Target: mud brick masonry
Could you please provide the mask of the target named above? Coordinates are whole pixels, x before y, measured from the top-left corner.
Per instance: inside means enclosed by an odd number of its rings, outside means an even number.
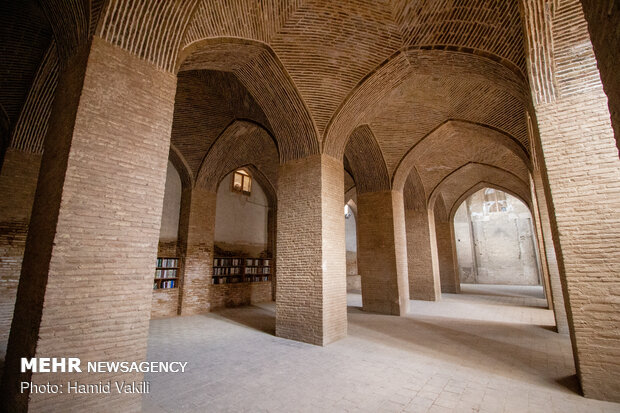
[[[353,206],[358,232],[357,262],[364,310],[397,317],[407,313],[410,300],[441,301],[441,294],[461,291],[453,225],[455,212],[468,196],[483,188],[497,188],[522,200],[532,213],[543,285],[559,334],[569,334],[583,396],[620,403],[620,78],[618,74],[620,2],[595,0],[339,1],[317,0],[215,1],[84,0],[76,1],[28,0],[2,3],[0,13],[0,342],[6,353],[1,392],[4,411],[75,410],[140,411],[141,396],[29,394],[19,392],[18,382],[47,383],[50,373],[20,373],[21,357],[53,357],[63,354],[83,360],[145,361],[150,319],[198,314],[229,306],[276,300],[276,336],[323,346],[347,336],[347,263],[343,205]],[[249,172],[266,197],[268,244],[274,271],[269,282],[222,286],[212,284],[218,186],[226,176],[242,166]],[[181,180],[178,234],[174,243],[159,239],[168,161]],[[157,292],[151,287],[158,254],[179,257],[179,289]],[[114,380],[140,381],[141,373],[118,373]],[[80,378],[94,383],[102,377],[84,372]]]

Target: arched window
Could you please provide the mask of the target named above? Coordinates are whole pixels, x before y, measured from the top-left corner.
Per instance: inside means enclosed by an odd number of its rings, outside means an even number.
[[[484,193],[484,213],[506,212],[508,209],[508,205],[505,193],[491,188],[487,188]]]
[[[352,211],[349,205],[347,204],[345,204],[344,209],[344,213],[345,219],[349,219],[351,217],[352,213]]]
[[[239,169],[234,172],[232,183],[232,192],[239,192],[250,196],[251,190],[251,177],[248,172],[242,169]]]

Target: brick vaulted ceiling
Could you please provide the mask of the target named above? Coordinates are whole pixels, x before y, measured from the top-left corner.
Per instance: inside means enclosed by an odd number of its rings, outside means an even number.
[[[198,168],[209,147],[234,119],[246,119],[258,123],[275,138],[281,162],[321,151],[342,158],[349,136],[362,125],[373,134],[391,180],[401,160],[411,148],[443,124],[452,120],[470,122],[508,136],[523,148],[529,148],[525,114],[530,105],[530,94],[526,74],[523,29],[518,0],[231,0],[179,0],[160,2],[145,0],[110,0],[102,11],[97,35],[179,76],[179,91],[174,122],[173,141],[193,169]],[[198,45],[220,38],[251,42],[228,65],[213,61],[240,51],[236,49],[224,50],[218,42],[196,52]],[[290,99],[288,106],[280,103]]]

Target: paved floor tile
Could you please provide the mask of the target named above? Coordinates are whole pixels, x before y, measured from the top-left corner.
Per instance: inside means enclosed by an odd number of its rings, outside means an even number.
[[[403,318],[366,313],[361,310],[361,295],[348,295],[348,337],[323,348],[275,337],[275,303],[225,310],[203,315],[155,320],[151,321],[148,352],[149,360],[189,361],[186,374],[148,374],[152,392],[143,399],[143,411],[156,413],[169,412],[492,412],[572,412],[605,413],[620,412],[620,405],[583,398],[578,393],[569,337],[553,332],[553,313],[547,309],[541,287],[463,285],[462,294],[443,294],[440,302],[411,301],[409,314]]]

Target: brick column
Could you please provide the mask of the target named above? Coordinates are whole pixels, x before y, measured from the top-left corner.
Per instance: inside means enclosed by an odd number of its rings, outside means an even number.
[[[325,345],[346,336],[347,328],[346,299],[346,265],[343,202],[344,173],[342,163],[326,155],[314,155],[306,158],[290,161],[280,166],[278,186],[277,243],[277,266],[278,272],[276,314],[276,336],[319,345]]]
[[[451,222],[435,218],[435,227],[437,243],[441,290],[442,293],[460,293],[460,280],[456,271],[455,273],[454,246],[454,236]]]
[[[181,267],[180,314],[189,315],[207,312],[211,309],[209,295],[212,277],[214,235],[216,206],[216,193],[196,187],[192,189],[184,190],[179,230]],[[191,191],[191,195],[186,192]]]
[[[585,396],[620,402],[620,343],[618,302],[620,298],[620,176],[620,161],[612,127],[607,97],[604,92],[581,5],[578,0],[565,0],[550,7],[541,0],[525,0],[524,20],[528,41],[528,70],[539,131],[542,157],[539,161],[542,176],[548,180],[546,191],[554,247],[556,253],[577,372]]]
[[[404,204],[402,192],[395,191],[374,192],[360,193],[357,197],[358,212],[357,231],[359,241],[357,254],[358,266],[358,272],[361,278],[363,310],[382,314],[405,315],[408,310],[409,298],[407,268],[407,244],[405,228]]]
[[[28,380],[38,384],[77,381],[83,384],[113,381],[142,381],[142,373],[87,373],[59,375],[52,373],[20,373],[20,357],[79,357],[84,368],[88,361],[144,361],[146,356],[153,278],[160,226],[176,81],[175,76],[95,37],[89,47],[85,47],[68,61],[60,78],[49,127],[30,224],[16,303],[16,313],[10,335],[2,386],[2,411],[46,410],[63,411],[79,410],[140,411],[142,396],[112,393],[104,398],[96,394],[37,394],[19,393],[19,382]]]
[[[34,198],[41,159],[41,154],[29,153],[9,148],[6,153],[0,176],[0,193],[6,194],[0,198],[0,259],[0,351],[4,352],[8,338],[15,305],[15,301],[21,270],[32,206]]]
[[[547,308],[554,311],[553,298],[549,276],[549,272],[542,229],[542,224],[540,218],[538,202],[536,196],[536,191],[534,187],[534,182],[532,178],[530,178],[530,187],[532,203],[531,205],[532,225],[536,236],[537,252],[537,262],[542,285],[547,302]]]
[[[433,301],[438,301],[441,297],[439,262],[437,251],[437,241],[435,233],[435,228],[434,215],[431,211],[409,209],[405,211],[406,219],[406,232],[408,265],[409,290],[411,299]]]
[[[556,325],[557,332],[561,334],[569,334],[569,328],[566,309],[560,276],[560,271],[556,255],[553,238],[549,212],[547,205],[547,200],[544,189],[544,184],[540,172],[535,170],[533,174],[534,188],[536,196],[536,203],[538,207],[537,213],[540,223],[540,230],[542,241],[540,245],[541,254],[543,253],[549,280],[549,287]]]

